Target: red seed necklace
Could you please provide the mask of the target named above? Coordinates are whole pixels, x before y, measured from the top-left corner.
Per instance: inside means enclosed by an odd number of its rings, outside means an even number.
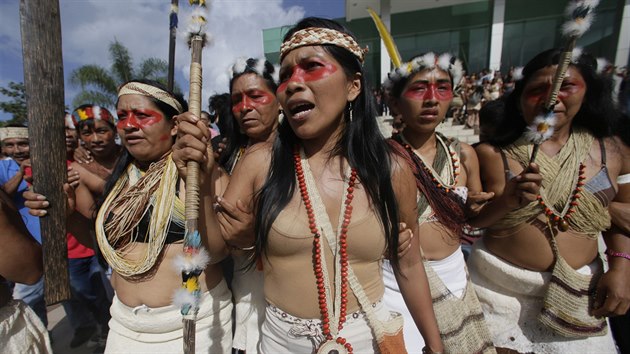
[[[328,310],[328,300],[326,294],[326,285],[324,271],[322,266],[321,243],[321,234],[317,226],[311,199],[309,196],[299,147],[296,147],[294,151],[294,159],[297,179],[302,199],[306,207],[310,231],[313,235],[313,256],[314,270],[318,292],[319,307],[322,319],[322,331],[326,340],[319,348],[317,353],[340,353],[345,350],[348,354],[353,352],[352,346],[345,338],[338,336],[334,339],[331,330],[331,325]],[[339,233],[339,260],[341,277],[339,322],[337,327],[339,333],[342,329],[347,316],[348,273],[347,235],[352,213],[352,208],[351,204],[353,197],[353,192],[357,177],[356,169],[352,169],[349,179],[345,204],[345,209],[341,229]]]
[[[451,159],[451,163],[449,176],[453,180],[449,183],[441,180],[440,173],[429,167],[423,160],[413,149],[401,133],[399,134],[401,142],[417,166],[423,169],[432,176],[432,180],[436,186],[438,188],[447,193],[453,192],[454,189],[458,182],[458,177],[460,174],[460,163],[457,154],[450,145],[445,143],[442,139],[439,134],[435,135],[438,143],[436,148],[442,147],[445,151],[449,153]]]
[[[545,202],[540,194],[537,197],[538,203],[543,209],[545,214],[549,219],[551,221],[555,222],[556,227],[562,232],[566,232],[569,228],[569,224],[568,222],[575,210],[579,204],[579,200],[581,197],[582,188],[585,183],[585,165],[581,162],[578,169],[578,174],[576,186],[570,198],[566,204],[562,213],[559,213],[554,210]]]

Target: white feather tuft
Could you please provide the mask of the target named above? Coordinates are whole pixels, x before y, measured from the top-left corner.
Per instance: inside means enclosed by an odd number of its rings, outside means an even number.
[[[435,67],[436,60],[436,56],[434,52],[429,52],[420,57],[422,62],[421,65],[422,68],[431,68],[431,69]]]
[[[189,292],[186,289],[180,288],[174,292],[172,299],[173,305],[179,308],[183,307],[186,305],[190,306],[194,308],[198,305],[198,299],[194,294]]]
[[[205,249],[206,248],[201,247],[198,252],[198,253],[192,256],[190,260],[190,263],[193,269],[202,270],[204,270],[208,264],[210,260],[210,257],[208,253]]]
[[[93,117],[95,120],[101,120],[101,110],[100,106],[95,105],[91,107],[93,108],[92,109]]]
[[[277,64],[274,65],[274,69],[272,73],[273,74],[271,74],[274,81],[278,86],[279,82],[279,78],[280,66]]]
[[[603,72],[609,65],[610,64],[608,60],[602,57],[600,57],[596,59],[597,63],[596,73],[598,74],[602,74]]]
[[[453,79],[453,85],[456,86],[460,83],[463,76],[463,67],[462,63],[459,59],[455,59],[454,63],[452,64],[451,65],[450,69],[451,75]]]
[[[524,67],[517,67],[513,69],[512,73],[512,77],[515,81],[519,81],[523,79],[523,71]]]
[[[265,67],[265,65],[266,59],[264,57],[256,59],[256,63],[254,69],[258,74],[259,76],[264,77]]]
[[[450,70],[451,62],[452,55],[449,53],[443,53],[438,57],[437,62],[437,66],[441,69],[447,72],[451,71]]]
[[[71,129],[76,129],[73,119],[71,114],[67,113],[65,115],[65,121],[66,127],[67,127]]]
[[[210,260],[209,254],[207,252],[204,248],[200,248],[198,253],[190,257],[183,254],[180,254],[176,256],[173,262],[175,268],[179,271],[189,272],[195,270],[202,270],[206,267]]]
[[[581,47],[576,47],[572,50],[571,57],[571,63],[575,63],[574,64],[579,62],[579,58],[582,56],[583,50]]]
[[[194,9],[189,20],[186,33],[187,37],[191,37],[195,35],[203,35],[207,24],[208,12],[206,8],[199,6]]]
[[[574,20],[569,21],[563,24],[562,29],[562,34],[566,37],[581,37],[590,27],[593,21],[594,15],[590,14],[585,17]]]
[[[241,74],[244,72],[247,66],[247,59],[244,57],[238,57],[232,67],[232,72],[230,76],[231,77]]]
[[[534,120],[527,128],[523,135],[528,142],[538,145],[549,139],[553,134],[556,121],[554,113],[550,111],[550,113],[538,115]]]

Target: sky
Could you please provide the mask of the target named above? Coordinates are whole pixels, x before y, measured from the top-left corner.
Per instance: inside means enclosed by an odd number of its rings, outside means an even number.
[[[59,0],[62,26],[62,49],[65,83],[65,103],[72,109],[72,100],[80,89],[70,85],[68,79],[71,72],[82,65],[95,64],[109,69],[110,64],[108,46],[115,39],[127,47],[135,64],[147,58],[154,57],[168,60],[169,20],[170,0]],[[211,0],[207,30],[213,37],[212,44],[203,51],[203,103],[214,93],[226,92],[228,88],[228,70],[237,57],[259,57],[263,55],[262,29],[294,24],[302,18],[308,16],[317,16],[329,18],[339,18],[344,16],[344,0]],[[0,86],[7,87],[10,81],[23,82],[22,52],[19,13],[19,0],[0,0]],[[185,43],[184,36],[180,35],[176,46],[176,59],[175,80],[187,96],[190,59],[190,53]],[[184,32],[190,12],[187,0],[180,0],[179,23],[179,33]],[[0,120],[11,119],[10,115],[0,111]],[[0,95],[0,101],[7,101],[6,97]]]

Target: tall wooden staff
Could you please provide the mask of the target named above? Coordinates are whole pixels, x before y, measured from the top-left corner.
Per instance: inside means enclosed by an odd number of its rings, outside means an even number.
[[[171,0],[171,8],[169,16],[169,29],[170,33],[169,40],[169,58],[168,69],[167,86],[172,93],[174,85],[174,78],[175,56],[175,52],[176,38],[178,23],[178,6],[179,0]]]
[[[599,0],[570,0],[565,11],[569,19],[562,25],[562,34],[565,41],[549,94],[545,101],[543,113],[537,116],[530,126],[529,125],[524,133],[526,140],[534,144],[530,159],[530,163],[534,162],[538,153],[540,144],[547,140],[553,135],[555,123],[554,107],[557,101],[558,94],[570,63],[577,40],[580,37],[589,29],[594,17],[593,12],[594,8],[598,5]]]
[[[183,345],[184,353],[191,354],[195,353],[195,321],[199,306],[201,291],[199,284],[199,277],[209,260],[208,254],[203,247],[197,224],[198,217],[199,195],[198,175],[199,167],[197,162],[189,161],[187,167],[185,213],[186,219],[186,227],[183,245],[185,254],[182,264],[182,275],[183,287],[176,296],[180,298],[181,312],[183,316]],[[207,20],[205,0],[189,0],[193,10],[191,21],[188,30],[188,39],[191,50],[190,83],[189,109],[195,116],[199,117],[201,112],[202,66],[202,51],[206,40],[205,27]]]
[[[63,185],[66,181],[66,157],[64,127],[64,84],[63,77],[60,16],[58,0],[20,0],[20,19],[23,51],[24,75],[29,123],[29,142],[35,192],[45,195],[52,206],[47,216],[40,219],[44,258],[45,299],[47,304],[53,304],[70,298],[66,235],[66,206]]]

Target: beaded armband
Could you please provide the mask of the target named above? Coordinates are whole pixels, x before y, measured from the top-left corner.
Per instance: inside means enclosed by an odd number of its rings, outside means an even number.
[[[612,257],[617,257],[624,258],[628,260],[630,260],[630,254],[625,253],[621,252],[617,252],[610,249],[607,249],[605,253],[609,256]]]

